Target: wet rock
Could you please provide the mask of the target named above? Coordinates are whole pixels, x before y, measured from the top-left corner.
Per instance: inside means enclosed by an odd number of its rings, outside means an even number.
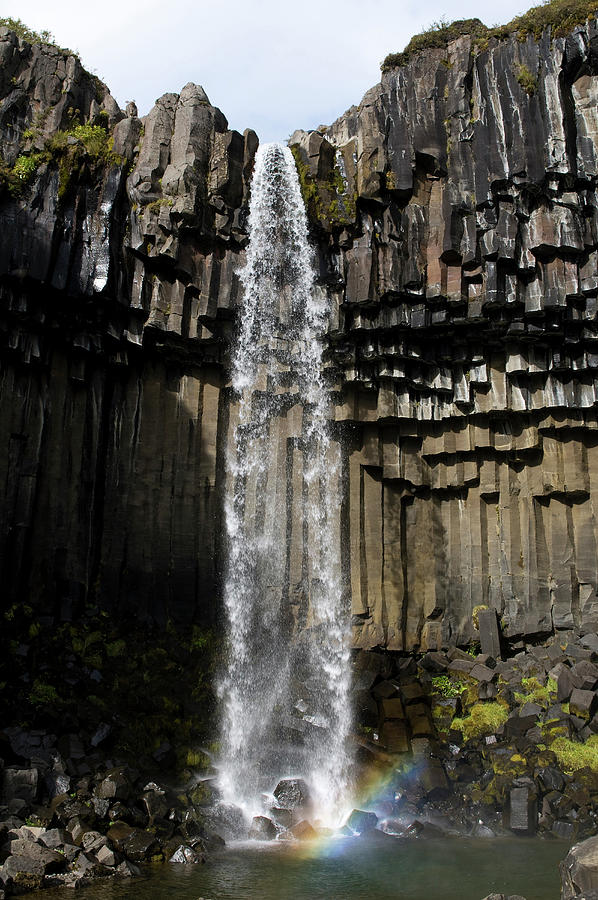
[[[310,823],[306,820],[302,820],[291,828],[290,831],[295,838],[300,841],[317,839],[318,835],[316,831]]]
[[[122,877],[136,877],[141,875],[141,869],[129,860],[123,860],[116,868],[116,874]]]
[[[257,816],[253,818],[251,827],[248,835],[250,839],[259,840],[272,840],[276,838],[277,830],[271,819],[263,816]]]
[[[286,808],[291,809],[302,807],[306,807],[310,804],[311,800],[309,789],[306,783],[303,779],[283,779],[277,785],[273,793],[280,805]]]
[[[420,783],[428,798],[432,800],[437,800],[445,798],[450,793],[449,784],[444,770],[439,760],[430,760],[419,776]]]
[[[121,828],[116,836],[111,828],[110,835],[110,839],[114,846],[128,858],[134,862],[142,862],[150,857],[155,853],[159,851],[159,844],[154,833],[138,829],[130,829],[128,832]]]
[[[377,827],[378,819],[376,813],[355,809],[350,814],[345,824],[352,831],[359,834],[363,834]]]
[[[402,702],[399,697],[394,697],[392,698],[385,698],[380,701],[380,711],[383,719],[403,719],[405,714]]]
[[[170,863],[195,864],[200,864],[205,862],[205,857],[194,849],[181,843],[172,855],[169,860]]]
[[[409,751],[410,747],[410,742],[407,727],[405,723],[397,720],[387,720],[382,726],[379,737],[381,745],[391,752],[403,753]]]
[[[71,785],[71,777],[63,773],[51,771],[45,774],[44,777],[44,784],[51,799],[52,798],[69,792]]]

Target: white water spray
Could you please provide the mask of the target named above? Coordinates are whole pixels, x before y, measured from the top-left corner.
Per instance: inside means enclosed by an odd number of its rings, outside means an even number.
[[[250,244],[241,278],[244,289],[239,334],[232,351],[232,386],[239,403],[227,460],[226,522],[228,545],[225,599],[228,622],[228,661],[220,687],[223,713],[221,783],[225,800],[259,813],[261,792],[270,791],[281,776],[301,776],[308,782],[314,799],[315,814],[331,823],[342,811],[349,778],[349,759],[346,745],[351,720],[349,698],[349,616],[340,565],[340,516],[341,494],[340,448],[331,431],[332,405],[324,374],[322,338],[327,326],[328,304],[325,292],[316,284],[313,257],[296,169],[290,150],[280,144],[261,145],[256,156],[249,219]]]

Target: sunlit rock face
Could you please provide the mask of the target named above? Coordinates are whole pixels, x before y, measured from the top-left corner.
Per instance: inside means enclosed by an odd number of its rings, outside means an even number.
[[[292,136],[318,262],[318,286],[329,295],[330,311],[325,358],[341,443],[343,571],[352,602],[355,645],[429,649],[472,636],[471,610],[480,603],[498,608],[508,635],[530,634],[578,624],[598,625],[594,483],[598,474],[596,442],[597,178],[598,151],[596,26],[593,20],[567,37],[503,41],[478,54],[464,36],[442,50],[427,50],[383,76],[382,82],[328,129]],[[90,598],[155,620],[209,618],[221,607],[224,461],[232,433],[229,369],[246,247],[249,186],[258,139],[253,132],[237,134],[196,84],[161,98],[143,121],[132,107],[125,114],[73,57],[1,33],[0,149],[10,171],[22,155],[40,154],[34,171],[12,194],[4,187],[0,207],[2,378],[0,385],[2,579],[11,597],[65,610]],[[101,159],[80,148],[72,131],[76,108],[79,123],[106,125],[114,132],[112,152]],[[56,129],[71,133],[65,148],[45,150]],[[74,160],[67,178],[62,161]]]

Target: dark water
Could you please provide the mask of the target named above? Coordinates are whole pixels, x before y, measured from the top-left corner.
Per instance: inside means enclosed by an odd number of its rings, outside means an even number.
[[[77,895],[88,900],[252,900],[389,900],[479,900],[493,892],[521,894],[528,900],[560,900],[559,864],[570,847],[566,842],[507,838],[494,840],[434,839],[401,841],[382,837],[376,840],[348,839],[298,850],[281,845],[239,845],[231,847],[202,866],[164,865],[152,869],[149,877],[129,880],[97,882]],[[73,898],[72,890],[46,891],[47,899]]]

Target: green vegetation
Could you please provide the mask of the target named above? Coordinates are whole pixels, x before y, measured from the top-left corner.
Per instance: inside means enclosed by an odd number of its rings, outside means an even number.
[[[29,697],[29,702],[35,707],[45,707],[50,706],[55,708],[61,705],[61,701],[56,688],[49,684],[45,683],[38,679],[36,679],[33,684]]]
[[[100,116],[101,124],[76,124],[77,111],[73,111],[71,125],[68,129],[55,132],[45,141],[43,150],[39,151],[23,152],[12,167],[0,160],[0,190],[5,189],[13,197],[20,197],[27,186],[33,179],[39,167],[44,164],[54,164],[58,166],[59,176],[58,199],[64,198],[72,181],[86,172],[90,175],[96,174],[98,169],[111,165],[124,165],[124,160],[112,151],[112,138],[108,130],[108,115]],[[42,122],[38,121],[23,133],[26,141],[37,139]]]
[[[523,64],[516,66],[516,79],[525,92],[530,96],[532,96],[536,93],[538,86],[538,78],[530,71],[528,67]]]
[[[118,621],[106,613],[90,607],[76,623],[46,624],[31,606],[19,605],[3,618],[0,633],[0,682],[10,682],[11,690],[0,691],[0,719],[19,723],[23,727],[56,730],[66,716],[77,722],[80,728],[93,733],[103,721],[111,723],[112,731],[108,739],[111,752],[134,764],[151,766],[151,754],[166,742],[171,745],[168,764],[181,772],[188,768],[206,767],[208,758],[199,750],[208,744],[213,733],[215,705],[214,686],[216,668],[220,665],[223,653],[222,643],[212,630],[195,625],[178,631],[170,624],[164,629],[141,626],[132,619]],[[27,655],[22,654],[22,635],[29,633]],[[24,673],[32,676],[29,684],[21,679]]]
[[[509,708],[500,702],[490,701],[480,701],[471,707],[467,717],[453,719],[452,728],[461,731],[466,741],[495,733],[506,721],[509,715]]]
[[[531,8],[525,13],[514,18],[505,25],[488,28],[478,18],[448,22],[442,21],[433,23],[428,29],[412,38],[405,50],[400,53],[391,53],[384,60],[381,67],[383,72],[407,64],[416,53],[428,49],[445,48],[452,41],[462,35],[471,35],[480,50],[486,49],[491,38],[501,42],[514,33],[521,42],[530,34],[538,39],[546,28],[550,27],[552,38],[565,36],[577,25],[583,24],[588,18],[593,18],[598,8],[597,0],[552,0]]]
[[[564,736],[557,737],[550,746],[551,751],[555,753],[558,761],[565,771],[571,773],[586,768],[598,773],[598,735],[592,735],[583,743],[575,742]]]
[[[296,164],[301,190],[309,219],[331,227],[342,227],[355,221],[357,194],[349,194],[339,166],[335,164],[331,169],[327,177],[316,181],[302,157],[299,145],[295,144],[290,147]]]
[[[320,221],[322,218],[322,204],[316,183],[313,178],[306,163],[303,162],[299,145],[295,144],[290,147],[296,164],[300,185],[301,191],[308,215],[311,220],[316,220]]]
[[[552,703],[556,702],[557,687],[556,683],[553,679],[549,678],[545,686],[540,683],[536,677],[526,678],[521,679],[522,692],[515,692],[514,697],[517,703],[521,705],[528,702],[533,702],[539,705],[545,709],[549,707]]]
[[[387,55],[381,66],[382,71],[384,72],[396,67],[405,65],[414,55],[423,50],[446,48],[450,42],[463,35],[470,35],[476,38],[485,37],[488,29],[480,19],[475,18],[456,20],[450,23],[443,20],[431,24],[427,29],[411,38],[404,51]]]
[[[67,48],[63,48],[57,45],[52,34],[48,30],[44,30],[37,32],[31,29],[20,20],[9,17],[0,17],[0,27],[5,27],[12,31],[21,39],[31,44],[42,44],[54,47],[59,50],[62,54],[69,55],[77,55]]]
[[[27,186],[33,179],[39,165],[46,161],[45,153],[33,153],[31,155],[23,154],[18,157],[13,167],[10,167],[0,160],[0,189],[5,188],[12,197],[17,197],[21,196]]]
[[[453,679],[446,675],[433,676],[431,680],[433,693],[438,694],[445,698],[456,698],[460,696],[466,688],[462,682]]]
[[[475,629],[479,631],[479,616],[480,612],[487,610],[488,606],[484,604],[479,604],[474,607],[472,611],[472,622]]]
[[[147,204],[146,209],[153,213],[159,213],[162,207],[166,207],[171,208],[174,204],[173,198],[167,197],[161,197]]]

